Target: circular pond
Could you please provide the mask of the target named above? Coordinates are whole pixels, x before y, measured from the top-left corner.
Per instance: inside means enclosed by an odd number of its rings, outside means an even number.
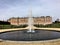
[[[21,31],[16,31],[4,32],[0,33],[0,39],[4,40],[17,41],[36,41],[49,40],[56,39],[60,38],[60,32],[54,31],[42,30],[35,30],[35,32],[33,33],[28,33],[27,30],[19,30]]]

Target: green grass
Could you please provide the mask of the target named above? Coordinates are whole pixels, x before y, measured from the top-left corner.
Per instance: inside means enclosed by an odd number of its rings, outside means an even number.
[[[18,25],[20,26],[12,25],[0,25],[0,29],[5,29],[16,28],[24,28],[28,26],[26,25]]]
[[[35,25],[33,26],[44,28],[60,28],[60,23],[52,23],[54,24],[44,25]]]

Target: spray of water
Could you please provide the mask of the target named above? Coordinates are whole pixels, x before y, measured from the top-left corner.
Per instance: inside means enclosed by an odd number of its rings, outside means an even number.
[[[35,32],[33,28],[32,30],[33,24],[33,19],[32,14],[32,10],[30,10],[30,13],[28,17],[28,22],[29,30],[26,32]]]

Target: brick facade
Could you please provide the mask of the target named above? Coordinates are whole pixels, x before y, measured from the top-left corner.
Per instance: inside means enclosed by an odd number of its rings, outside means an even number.
[[[42,16],[40,17],[33,17],[33,24],[43,24],[44,25],[48,24],[52,24],[52,17],[48,16]],[[28,17],[20,17],[22,18],[18,17],[16,18],[14,17],[9,19],[8,20],[9,23],[10,21],[11,25],[22,25],[20,24],[24,25],[22,24],[28,24]]]

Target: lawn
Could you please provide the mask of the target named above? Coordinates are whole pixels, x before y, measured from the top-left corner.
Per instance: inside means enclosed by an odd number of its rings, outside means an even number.
[[[60,23],[54,23],[52,24],[44,25],[40,25],[38,24],[39,25],[35,25],[33,26],[44,28],[60,28]]]
[[[0,29],[5,29],[16,28],[24,28],[28,26],[26,25],[18,25],[20,26],[12,25],[0,25]]]

